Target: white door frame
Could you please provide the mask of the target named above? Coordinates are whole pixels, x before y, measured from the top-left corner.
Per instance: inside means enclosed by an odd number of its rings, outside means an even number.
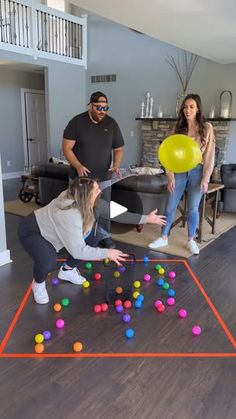
[[[21,94],[21,106],[22,122],[23,136],[23,140],[24,160],[24,166],[27,167],[28,167],[28,158],[27,141],[26,122],[26,118],[25,99],[25,93],[35,93],[44,94],[45,97],[45,90],[41,90],[25,88],[21,88],[20,90]],[[47,121],[47,113],[46,116],[46,126],[48,122]],[[48,147],[48,138],[47,140],[47,149]],[[47,125],[46,127],[46,132],[47,130]]]

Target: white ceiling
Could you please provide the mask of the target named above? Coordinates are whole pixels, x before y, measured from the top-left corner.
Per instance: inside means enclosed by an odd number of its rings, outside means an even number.
[[[221,63],[236,63],[236,0],[70,0],[79,7],[116,22],[137,30],[162,41],[194,53],[208,59]]]

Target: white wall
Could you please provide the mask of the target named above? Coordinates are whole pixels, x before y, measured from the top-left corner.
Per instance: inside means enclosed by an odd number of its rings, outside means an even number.
[[[4,207],[3,196],[2,179],[1,156],[1,153],[0,156],[0,232],[1,230],[0,239],[0,266],[8,263],[11,262],[10,257],[10,251],[7,249],[6,240],[5,220]]]

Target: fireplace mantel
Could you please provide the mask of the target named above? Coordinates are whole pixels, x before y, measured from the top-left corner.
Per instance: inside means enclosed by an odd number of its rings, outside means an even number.
[[[157,118],[159,117],[153,118],[143,118],[137,117],[136,120],[145,121],[175,121],[178,119],[174,117],[167,117]],[[236,118],[228,118],[216,117],[214,118],[206,118],[207,121],[218,121],[222,122],[227,121],[236,121]]]

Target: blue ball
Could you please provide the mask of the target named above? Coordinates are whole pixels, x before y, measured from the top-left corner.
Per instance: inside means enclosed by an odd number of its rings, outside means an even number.
[[[144,263],[148,263],[149,262],[149,258],[146,256],[145,255],[143,259]]]
[[[156,284],[159,286],[163,286],[164,282],[164,279],[160,278],[156,281]]]
[[[128,339],[133,338],[135,333],[133,329],[129,328],[130,329],[126,329],[125,334],[125,335]]]
[[[145,297],[144,296],[143,294],[139,294],[137,298],[137,300],[141,300],[139,301],[143,302]]]
[[[142,306],[142,301],[139,299],[137,299],[134,304],[135,306],[135,308],[141,308]]]
[[[168,295],[171,297],[175,296],[176,293],[174,289],[169,289],[168,291]]]

